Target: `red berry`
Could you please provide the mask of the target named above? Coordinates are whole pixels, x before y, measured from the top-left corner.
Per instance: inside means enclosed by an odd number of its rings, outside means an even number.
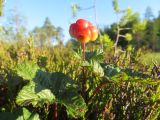
[[[76,37],[76,33],[77,29],[76,27],[76,23],[74,23],[70,25],[69,32],[72,37]]]
[[[98,31],[96,27],[94,26],[90,26],[89,28],[91,31],[91,39],[89,40],[94,41],[97,39],[98,35]]]
[[[88,27],[89,25],[87,20],[81,19],[79,19],[76,21],[77,27],[78,30],[82,30]]]
[[[76,22],[76,23],[71,24],[69,30],[70,35],[78,40],[82,43],[86,43],[90,41],[90,40],[93,41],[97,39],[98,35],[98,31],[96,27],[92,25],[93,24],[88,21],[83,19],[78,19]]]
[[[81,43],[85,43],[89,42],[89,41],[91,37],[91,33],[90,29],[86,28],[87,29],[84,29],[78,32],[77,34],[77,38]]]

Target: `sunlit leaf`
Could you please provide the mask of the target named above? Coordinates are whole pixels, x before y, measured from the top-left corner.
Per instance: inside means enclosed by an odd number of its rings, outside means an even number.
[[[132,35],[128,33],[126,33],[125,36],[126,41],[128,41],[128,42],[132,40]]]
[[[32,80],[36,75],[37,71],[39,68],[37,65],[25,62],[25,63],[18,64],[16,68],[17,74],[25,80]]]
[[[22,88],[22,90],[21,90],[16,98],[16,103],[22,106],[26,106],[31,104],[36,107],[39,106],[43,106],[45,102],[46,103],[51,104],[55,101],[55,97],[50,90],[45,88],[39,84],[36,85],[35,83],[31,82],[30,83]]]
[[[102,77],[104,76],[104,71],[100,64],[99,63],[95,61],[91,61],[90,65],[91,63],[91,68],[94,73],[99,76]]]
[[[29,109],[23,108],[19,108],[19,109],[14,111],[14,116],[16,116],[16,120],[40,120],[40,118],[38,114],[37,113],[33,113],[28,110]]]

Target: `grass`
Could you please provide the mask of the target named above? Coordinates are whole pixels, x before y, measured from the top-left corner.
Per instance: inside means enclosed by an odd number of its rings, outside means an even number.
[[[141,62],[145,65],[153,65],[153,62],[159,65],[160,65],[160,52],[157,53],[155,52],[151,53],[148,53],[142,56],[141,58]]]

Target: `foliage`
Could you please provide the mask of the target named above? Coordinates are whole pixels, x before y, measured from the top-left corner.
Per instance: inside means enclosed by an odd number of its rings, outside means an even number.
[[[73,3],[71,7],[72,9],[72,13],[73,17],[76,17],[77,13],[77,9],[80,9],[80,6],[75,3]]]
[[[22,64],[21,63],[20,68],[18,65],[17,74],[24,78],[22,79],[28,79],[28,78],[33,81],[31,81],[26,85],[22,88],[18,95],[16,99],[16,103],[21,106],[27,106],[31,104],[34,106],[32,107],[41,107],[45,104],[51,105],[53,102],[57,102],[66,106],[68,115],[72,117],[74,117],[83,116],[86,110],[86,107],[84,102],[80,95],[78,94],[77,87],[74,81],[69,77],[64,74],[56,72],[57,73],[46,73],[42,71],[39,71],[37,66],[33,67],[34,66],[26,63]],[[31,72],[33,73],[30,73],[30,69],[34,69],[35,70]],[[81,114],[77,113],[77,111],[80,111]]]
[[[120,11],[119,5],[118,4],[118,0],[113,0],[113,6],[115,11],[118,12]]]
[[[35,107],[39,107],[37,106],[42,107],[45,103],[48,104],[52,104],[54,102],[55,98],[55,97],[49,89],[45,89],[43,86],[37,85],[34,83],[32,82],[30,83],[22,88],[22,89],[19,93],[16,99],[16,102],[18,105],[25,106],[32,104]]]
[[[145,65],[153,65],[153,62],[158,62],[156,63],[160,64],[160,54],[159,53],[155,53],[151,52],[153,53],[148,53],[143,55],[142,57],[141,55],[141,62]]]
[[[0,16],[2,16],[3,12],[3,10],[4,0],[0,0]]]
[[[32,32],[35,39],[36,45],[41,46],[41,47],[47,45],[52,45],[53,41],[54,43],[57,42],[61,42],[62,38],[62,28],[58,27],[56,27],[53,25],[52,24],[49,18],[47,17],[44,22],[43,26],[41,27],[36,27]]]
[[[14,38],[17,34],[10,29],[10,27],[1,26],[0,49],[0,119],[6,119],[21,120],[25,119],[34,120],[49,120],[54,119],[54,113],[58,112],[58,119],[63,120],[77,119],[96,120],[131,120],[129,119],[139,120],[143,119],[150,120],[156,120],[160,119],[160,84],[159,80],[160,78],[159,53],[154,53],[145,48],[142,47],[143,43],[149,48],[153,48],[158,51],[159,47],[158,41],[159,39],[159,18],[144,20],[140,19],[137,13],[135,13],[129,8],[123,10],[119,8],[117,0],[114,0],[114,6],[115,12],[122,15],[118,23],[114,23],[110,27],[103,30],[97,41],[88,43],[85,55],[85,62],[82,58],[82,50],[79,44],[73,41],[65,45],[60,42],[54,46],[49,44],[50,40],[60,41],[62,32],[48,20],[46,20],[43,26],[36,29],[28,35],[24,36],[23,32],[19,32],[23,38],[22,40]],[[118,53],[116,57],[114,57],[114,41],[116,39],[117,25],[119,26],[119,40],[117,44],[118,50],[117,48]],[[14,42],[10,42],[7,40],[15,40]],[[105,46],[101,49],[101,43]]]
[[[43,47],[43,51],[37,47],[35,47],[31,41],[30,44],[22,44],[20,48],[15,45],[9,45],[5,43],[1,43],[1,77],[4,81],[1,83],[3,90],[0,94],[4,97],[4,102],[1,98],[1,114],[4,118],[8,114],[12,114],[13,118],[21,117],[22,114],[20,115],[15,114],[16,109],[27,109],[30,114],[41,119],[53,119],[53,105],[58,102],[59,114],[60,119],[83,119],[81,118],[90,119],[128,119],[132,118],[137,119],[148,118],[148,119],[152,118],[159,119],[159,89],[158,74],[155,76],[151,74],[152,67],[149,67],[140,63],[140,59],[142,52],[135,51],[132,47],[122,54],[119,57],[118,61],[112,59],[113,52],[107,53],[103,50],[109,51],[106,49],[97,49],[97,43],[89,43],[86,53],[86,60],[84,63],[81,58],[82,54],[80,49],[77,51],[73,51],[65,46],[61,45],[49,49]],[[103,35],[101,39],[110,43],[110,38]],[[85,78],[86,82],[86,85],[82,87],[82,82]],[[83,67],[86,73],[83,73],[82,69]],[[112,48],[108,48],[112,52]],[[84,87],[84,91],[81,90]],[[21,52],[22,56],[19,55]]]
[[[105,34],[103,36],[102,34],[99,38],[99,39],[103,44],[106,49],[109,48],[107,49],[111,49],[113,45],[113,40],[110,40],[112,39],[108,36],[110,35]]]
[[[125,34],[125,38],[127,41],[131,41],[132,39],[132,35],[128,33]]]
[[[15,110],[13,115],[13,113],[9,113],[5,112],[6,113],[1,113],[0,116],[2,120],[10,120],[8,119],[17,120],[25,120],[23,119],[28,120],[28,119],[31,120],[40,120],[39,115],[36,113],[32,113],[27,110],[29,109],[24,108],[20,108],[16,110]]]

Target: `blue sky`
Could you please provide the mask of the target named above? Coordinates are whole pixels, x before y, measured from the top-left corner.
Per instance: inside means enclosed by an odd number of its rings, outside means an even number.
[[[32,30],[35,26],[42,26],[44,21],[46,17],[49,17],[53,25],[62,27],[64,31],[65,38],[69,38],[68,29],[70,23],[75,21],[72,17],[72,13],[71,8],[72,3],[76,3],[80,5],[82,8],[86,8],[92,6],[93,4],[93,0],[6,0],[5,6],[4,17],[6,17],[9,12],[10,9],[17,8],[21,15],[25,16],[27,23],[26,21],[26,26],[28,30]],[[150,6],[155,16],[157,16],[160,9],[160,0],[119,0],[119,2],[120,8],[124,8],[131,7],[135,12],[139,12],[142,18],[144,17],[144,14],[147,6]],[[109,25],[115,21],[115,16],[112,5],[112,0],[97,0],[96,3],[97,12],[98,24],[101,26]],[[87,10],[79,12],[78,11],[77,17],[80,18],[84,18],[94,23],[95,23],[94,18],[94,14],[93,9],[89,9],[91,10]]]

